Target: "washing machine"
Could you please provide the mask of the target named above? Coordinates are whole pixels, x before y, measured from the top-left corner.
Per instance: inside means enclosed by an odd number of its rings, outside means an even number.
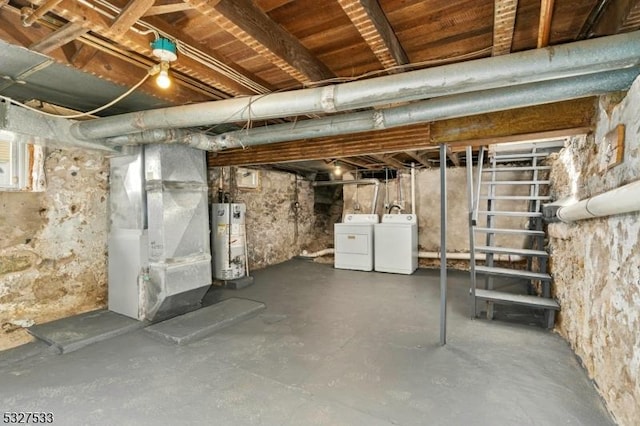
[[[343,269],[367,271],[372,271],[374,262],[374,224],[379,223],[379,217],[375,214],[347,214],[343,222],[334,224],[334,239],[335,255],[334,267],[338,269]]]
[[[375,271],[405,274],[411,274],[418,268],[418,238],[417,219],[415,215],[411,214],[384,214],[380,223],[374,225],[374,249]]]

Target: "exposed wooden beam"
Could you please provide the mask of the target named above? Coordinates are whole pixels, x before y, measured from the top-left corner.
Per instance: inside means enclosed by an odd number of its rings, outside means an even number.
[[[370,155],[370,156],[379,161],[391,167],[392,168],[399,169],[403,169],[407,167],[401,162],[397,160],[390,155],[382,155],[372,154],[374,155]]]
[[[431,165],[420,155],[415,151],[405,151],[406,154],[415,160],[423,166],[427,167],[431,167]]]
[[[302,140],[222,151],[214,159],[210,159],[210,166],[239,165],[252,165],[305,160],[373,155],[429,149],[440,143],[454,144],[471,141],[494,141],[503,138],[508,142],[518,135],[538,134],[542,132],[566,132],[566,129],[589,129],[593,127],[596,108],[596,98],[593,97],[557,103],[484,114],[398,128],[381,131],[309,140]]]
[[[355,159],[351,157],[340,157],[340,161],[349,164],[353,165],[359,168],[364,168],[366,169],[371,168],[372,164],[361,161],[360,162],[357,158]]]
[[[88,28],[83,27],[82,23],[74,22],[69,22],[48,36],[29,46],[30,50],[45,54],[50,52],[74,40],[88,32]]]
[[[539,48],[547,47],[549,43],[552,22],[553,16],[554,0],[541,0],[541,7],[539,25],[538,33],[537,46]]]
[[[379,4],[377,0],[338,0],[340,5],[371,49],[385,69],[388,69],[400,65],[408,64],[409,60],[386,16]]]
[[[355,135],[346,135],[339,137],[287,142],[249,147],[245,149],[233,149],[219,152],[215,158],[209,157],[209,166],[244,165],[254,165],[305,160],[312,160],[349,157],[396,152],[425,148],[433,146],[430,140],[428,124],[420,124],[397,129],[375,132],[368,132]]]
[[[494,20],[493,37],[492,56],[504,55],[510,53],[514,33],[516,14],[517,12],[518,0],[495,0],[494,7]]]
[[[228,94],[236,96],[240,95],[253,94],[250,90],[228,77],[223,75],[191,58],[182,55],[179,59],[171,64],[172,69],[190,76],[208,85]],[[111,28],[111,20],[79,2],[71,0],[63,0],[54,10],[56,14],[71,22],[77,22],[82,24],[94,33],[107,38],[113,38],[114,34]],[[119,43],[134,52],[151,57],[152,53],[149,37],[130,30],[119,36]]]
[[[640,1],[635,1],[635,4],[633,4],[623,21],[622,25],[618,28],[620,32],[627,32],[634,31],[640,28]]]
[[[597,98],[592,97],[574,100],[490,113],[439,121],[431,123],[431,137],[432,143],[449,143],[462,140],[470,140],[544,131],[560,130],[566,128],[589,127],[594,125]]]
[[[466,146],[470,146],[474,148],[496,144],[528,141],[546,139],[557,139],[574,135],[587,134],[591,133],[593,131],[593,127],[577,127],[551,131],[541,132],[533,132],[517,134],[506,136],[484,138],[478,139],[462,140],[453,142],[449,145],[453,153],[460,153],[465,151]]]
[[[194,8],[189,4],[187,4],[181,1],[177,3],[163,5],[153,6],[147,10],[143,16],[147,17],[149,16],[153,16],[165,14],[178,12]]]
[[[298,81],[305,83],[333,78],[335,74],[309,51],[293,36],[276,23],[251,0],[215,0],[211,1],[195,0],[186,0],[186,2],[202,13],[210,17],[219,26],[291,76]]]
[[[35,23],[38,19],[42,18],[45,14],[49,12],[63,0],[46,0],[36,9],[31,11],[31,13],[26,16],[23,20],[23,26],[28,27]],[[26,10],[31,10],[27,8]]]
[[[579,38],[585,38],[596,37],[615,34],[619,32],[630,31],[638,28],[638,6],[639,0],[600,0],[594,7],[590,15],[587,19],[580,33]]]
[[[129,0],[128,2],[117,17],[111,26],[110,30],[116,40],[117,40],[129,30],[149,9],[155,2],[155,0]]]
[[[446,150],[446,154],[449,159],[456,167],[460,167],[461,163],[459,158],[458,153],[452,151],[451,147],[447,144]]]

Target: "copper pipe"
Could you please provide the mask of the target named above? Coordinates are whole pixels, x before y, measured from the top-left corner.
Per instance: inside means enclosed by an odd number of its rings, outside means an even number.
[[[540,48],[547,47],[549,43],[551,26],[553,16],[554,0],[541,0],[541,8],[539,25],[537,47]]]

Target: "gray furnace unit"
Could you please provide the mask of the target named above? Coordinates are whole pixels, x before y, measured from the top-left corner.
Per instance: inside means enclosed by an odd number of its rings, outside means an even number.
[[[108,240],[108,304],[110,310],[139,320],[155,322],[199,308],[203,297],[211,284],[211,259],[209,241],[208,192],[204,151],[178,145],[123,146],[123,153],[111,158],[110,189],[110,228]]]

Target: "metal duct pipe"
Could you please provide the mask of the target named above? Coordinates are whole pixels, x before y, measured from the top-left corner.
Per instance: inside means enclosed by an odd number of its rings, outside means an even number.
[[[408,105],[380,110],[370,110],[361,112],[331,116],[324,118],[230,132],[216,136],[218,146],[235,147],[248,146],[303,139],[379,130],[403,126],[409,124],[433,121],[555,102],[602,94],[613,91],[628,89],[640,72],[639,68],[632,68],[584,76],[573,77],[540,83],[532,83],[516,86],[461,94],[412,103]]]
[[[370,178],[372,179],[346,180],[322,181],[316,181],[312,183],[312,186],[319,186],[342,185],[348,185],[352,184],[361,185],[375,185],[373,198],[372,203],[371,214],[375,214],[376,209],[378,200],[379,188],[380,183],[378,179]]]
[[[580,201],[574,204],[562,207],[556,212],[556,216],[562,221],[567,223],[580,220],[634,212],[640,211],[640,181],[636,181],[631,183],[585,200]]]
[[[131,134],[107,138],[104,143],[114,146],[148,144],[154,143],[165,144],[173,143],[182,144],[198,149],[209,151],[217,151],[221,149],[214,137],[205,134],[182,129],[153,129]]]
[[[76,123],[72,127],[72,133],[78,138],[97,139],[149,129],[190,127],[220,123],[275,118],[320,113],[329,113],[388,104],[394,102],[412,101],[440,96],[595,73],[634,66],[640,62],[640,31],[628,33],[511,54],[481,59],[329,86],[201,103],[125,114]]]

